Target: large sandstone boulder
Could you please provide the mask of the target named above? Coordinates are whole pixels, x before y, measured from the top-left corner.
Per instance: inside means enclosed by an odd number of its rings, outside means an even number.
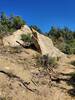
[[[66,55],[60,51],[60,50],[55,47],[54,46],[52,40],[46,36],[41,34],[36,31],[37,30],[32,29],[33,36],[33,40],[36,47],[42,54],[42,55],[46,55],[47,54],[51,57],[65,57]]]
[[[11,35],[9,36],[7,36],[3,38],[3,42],[4,46],[11,46],[12,47],[19,46],[19,44],[15,41],[21,42],[19,43],[23,44],[23,41],[21,39],[21,35],[24,34],[31,34],[33,41],[34,44],[37,49],[42,55],[46,55],[47,54],[52,57],[61,57],[66,55],[63,53],[55,47],[54,46],[51,39],[46,36],[42,34],[41,34],[32,28],[32,30],[26,25],[23,27],[19,30],[18,30]]]
[[[21,42],[19,43],[23,43],[23,41],[21,39],[21,35],[24,34],[29,34],[27,33],[31,34],[32,32],[28,26],[26,24],[25,26],[18,30],[13,33],[12,35],[4,37],[3,40],[3,45],[6,46],[11,46],[12,47],[20,45],[15,41]]]

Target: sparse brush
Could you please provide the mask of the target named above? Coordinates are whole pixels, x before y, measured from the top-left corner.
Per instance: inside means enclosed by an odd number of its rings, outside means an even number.
[[[32,38],[30,34],[25,35],[27,34],[23,34],[22,33],[21,38],[22,41],[31,43],[32,42]]]
[[[37,59],[37,64],[38,64],[45,68],[54,67],[57,65],[55,58],[51,57],[48,56],[48,55],[44,55],[42,56],[38,56]]]

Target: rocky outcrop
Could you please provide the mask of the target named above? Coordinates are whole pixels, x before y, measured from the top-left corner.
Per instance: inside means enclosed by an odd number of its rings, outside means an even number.
[[[43,55],[46,55],[47,54],[52,57],[61,57],[66,55],[63,53],[55,47],[54,46],[52,40],[46,36],[42,34],[41,34],[35,30],[33,29],[31,29],[26,25],[23,27],[19,30],[18,30],[11,35],[9,36],[7,36],[3,38],[3,42],[4,46],[9,46],[14,47],[15,46],[19,46],[19,44],[15,41],[21,42],[19,43],[23,44],[23,41],[21,39],[21,34],[31,34],[32,36],[33,42],[38,51]]]
[[[32,29],[33,36],[33,40],[35,45],[37,49],[41,49],[40,50],[42,54],[42,55],[46,55],[47,54],[52,57],[58,57],[67,56],[55,47],[54,46],[52,40],[46,36],[41,34],[36,31],[37,30]]]
[[[15,41],[21,42],[19,43],[23,43],[23,41],[21,39],[21,35],[24,34],[29,34],[27,33],[31,34],[32,32],[28,26],[26,24],[25,26],[18,30],[13,33],[12,35],[4,37],[3,40],[3,45],[6,46],[11,46],[12,47],[20,45]]]

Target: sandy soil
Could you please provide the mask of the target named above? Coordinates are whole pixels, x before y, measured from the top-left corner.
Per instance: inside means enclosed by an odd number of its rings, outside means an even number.
[[[1,48],[0,51],[0,100],[75,100],[75,97],[71,96],[68,92],[69,90],[74,89],[73,85],[71,84],[69,85],[67,81],[64,81],[68,79],[69,79],[69,81],[71,76],[66,75],[72,72],[75,72],[75,66],[74,66],[68,63],[71,62],[73,60],[75,60],[75,55],[73,55],[69,56],[66,60],[64,59],[60,61],[56,69],[54,69],[54,72],[58,73],[56,74],[62,73],[62,75],[59,75],[60,79],[60,82],[52,81],[50,84],[50,79],[49,77],[43,69],[42,67],[38,67],[36,63],[36,59],[35,59],[37,54],[39,54],[35,51],[30,49],[19,49],[18,52],[14,49],[6,48]]]

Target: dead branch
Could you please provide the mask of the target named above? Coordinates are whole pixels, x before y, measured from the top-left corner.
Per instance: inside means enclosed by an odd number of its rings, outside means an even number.
[[[18,41],[16,41],[18,44],[24,48],[26,48],[25,45],[22,44]],[[25,52],[28,54],[29,54],[26,50]]]

